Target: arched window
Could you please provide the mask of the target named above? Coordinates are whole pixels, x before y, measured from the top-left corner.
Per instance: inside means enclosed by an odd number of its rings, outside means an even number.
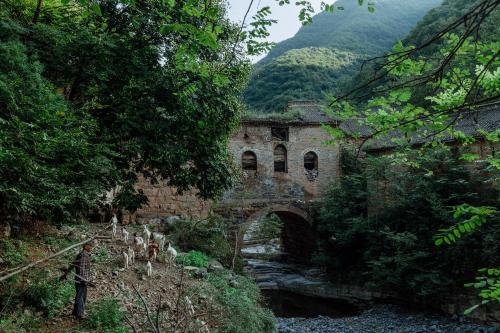
[[[251,170],[256,171],[257,169],[257,158],[255,153],[251,151],[245,151],[242,156],[242,166],[243,170]]]
[[[286,148],[282,145],[277,145],[274,150],[274,171],[277,172],[287,172],[287,153]]]
[[[309,152],[307,152],[304,156],[304,167],[305,169],[310,171],[314,170],[318,170],[318,159],[317,154],[311,151]]]

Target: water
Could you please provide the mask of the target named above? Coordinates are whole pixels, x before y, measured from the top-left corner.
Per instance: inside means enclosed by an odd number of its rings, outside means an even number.
[[[334,318],[348,317],[358,315],[359,311],[355,306],[342,302],[334,300],[322,298],[306,296],[287,291],[279,290],[261,290],[262,293],[269,308],[272,310],[276,317],[282,317],[289,318],[293,317],[312,318],[320,316],[326,316]]]

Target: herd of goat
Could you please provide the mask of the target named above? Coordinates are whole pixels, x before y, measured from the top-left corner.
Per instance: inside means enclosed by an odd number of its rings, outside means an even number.
[[[150,231],[146,225],[144,225],[142,237],[134,233],[133,236],[133,242],[132,246],[128,246],[127,252],[123,252],[124,269],[128,269],[130,265],[135,263],[135,258],[136,252],[139,256],[141,253],[146,260],[147,258],[146,273],[148,277],[152,275],[152,266],[151,262],[155,262],[159,253],[164,250],[166,243],[169,245],[165,251],[165,256],[169,269],[175,264],[175,260],[177,256],[177,252],[166,239],[165,235],[160,233]],[[115,238],[117,234],[117,228],[118,220],[115,213],[111,219],[112,234],[112,238]],[[130,236],[130,232],[124,227],[121,228],[121,237],[125,244],[128,244]]]

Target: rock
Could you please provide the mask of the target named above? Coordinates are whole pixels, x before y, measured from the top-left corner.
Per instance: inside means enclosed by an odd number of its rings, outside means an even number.
[[[198,268],[194,273],[194,277],[199,278],[199,279],[204,278],[207,274],[208,273],[206,268]]]
[[[184,266],[183,269],[190,273],[192,273],[196,272],[199,268],[195,266]]]
[[[116,270],[112,272],[112,276],[114,276],[114,277],[118,276],[118,270],[117,272]]]
[[[223,270],[224,268],[222,264],[216,260],[211,260],[207,268],[208,272],[213,272]]]
[[[229,284],[232,288],[238,288],[239,286],[239,282],[235,280],[231,280],[230,279]]]

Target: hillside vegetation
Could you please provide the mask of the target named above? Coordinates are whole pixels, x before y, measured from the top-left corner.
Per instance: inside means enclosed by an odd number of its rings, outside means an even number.
[[[356,1],[341,0],[336,3],[345,9],[342,11],[335,11],[331,13],[321,13],[315,16],[311,25],[302,27],[294,37],[279,43],[255,67],[244,96],[248,106],[252,110],[263,112],[271,112],[281,109],[289,99],[322,99],[324,94],[338,92],[347,84],[358,69],[361,60],[382,53],[391,48],[396,41],[404,37],[425,14],[429,9],[440,4],[439,0],[406,1],[390,0],[377,1],[377,10],[372,14],[363,7],[359,7]]]

